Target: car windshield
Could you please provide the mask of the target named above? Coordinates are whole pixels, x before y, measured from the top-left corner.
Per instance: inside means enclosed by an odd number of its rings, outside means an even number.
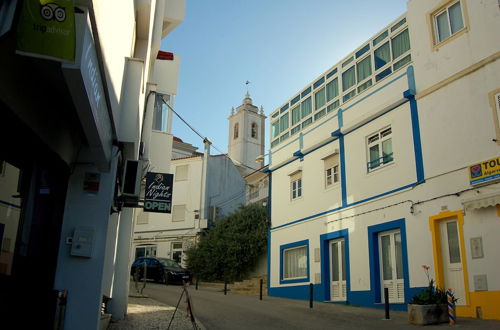
[[[162,259],[164,258],[158,260],[165,266],[170,267],[182,268],[181,267],[181,266],[174,261],[169,259]]]

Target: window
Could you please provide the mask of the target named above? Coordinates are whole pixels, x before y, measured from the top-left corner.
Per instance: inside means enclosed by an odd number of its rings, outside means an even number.
[[[409,36],[408,29],[406,29],[391,40],[392,52],[393,58],[394,60],[405,53],[410,49],[410,41]]]
[[[337,97],[339,93],[338,90],[338,78],[336,78],[326,85],[326,92],[327,102],[331,101],[332,100]]]
[[[319,91],[315,93],[315,110],[317,110],[324,106],[326,102],[325,87],[324,87],[319,90]]]
[[[280,121],[278,120],[273,123],[272,124],[272,138],[276,138],[279,134],[280,133],[279,129]]]
[[[258,185],[251,185],[249,188],[249,200],[255,199],[259,197],[259,189]]]
[[[170,103],[170,95],[164,94],[156,93],[155,100],[153,115],[153,125],[152,129],[155,130],[165,132],[167,131],[167,124],[168,108],[166,104]]]
[[[256,123],[252,123],[251,126],[251,137],[253,138],[257,138],[258,136],[258,125]]]
[[[497,144],[500,144],[500,88],[495,90],[488,93],[490,106],[491,106],[492,110],[493,117],[495,130],[496,130],[496,134]]]
[[[297,106],[291,110],[292,116],[292,126],[298,123],[301,119],[300,106]]]
[[[182,242],[173,242],[172,245],[172,249],[171,256],[172,260],[173,260],[179,264],[181,264],[182,260],[182,256],[183,250],[182,246],[183,246]]]
[[[280,134],[289,128],[289,113],[285,113],[280,119]]]
[[[233,138],[236,139],[238,138],[239,132],[239,123],[235,123],[233,131]]]
[[[375,70],[377,70],[381,68],[391,61],[391,56],[389,42],[386,42],[381,46],[374,51],[375,65]]]
[[[342,88],[344,92],[356,84],[356,82],[355,67],[353,66],[350,68],[342,73]]]
[[[301,117],[303,118],[310,114],[312,111],[311,97],[310,97],[306,99],[301,103]]]
[[[392,140],[392,134],[391,127],[382,130],[372,135],[367,138],[368,156],[369,160],[367,166],[368,172],[382,165],[389,163],[393,161]]]
[[[186,217],[186,205],[174,205],[173,208],[172,216],[172,220],[173,222],[177,222],[184,221]]]
[[[175,181],[184,181],[188,179],[188,173],[189,165],[180,165],[175,167]]]
[[[307,277],[307,262],[308,264],[307,255],[307,245],[302,246],[294,247],[283,250],[283,280],[291,280],[305,278]]]
[[[456,1],[447,6],[446,6],[433,15],[433,22],[434,26],[435,38],[436,43],[440,43],[444,41],[458,32],[464,29],[464,20],[460,1]]]
[[[135,258],[147,257],[151,256],[152,257],[156,256],[157,251],[157,247],[153,245],[154,246],[140,246],[136,247],[135,256]]]
[[[338,182],[339,182],[339,161],[338,154],[334,154],[327,157],[323,159],[324,163],[325,181],[325,187],[327,188]]]
[[[291,189],[291,199],[294,200],[300,198],[302,195],[302,170],[301,172],[300,170],[295,172],[290,175]]]
[[[371,60],[371,56],[367,56],[366,58],[357,63],[357,76],[358,82],[361,82],[372,74]]]

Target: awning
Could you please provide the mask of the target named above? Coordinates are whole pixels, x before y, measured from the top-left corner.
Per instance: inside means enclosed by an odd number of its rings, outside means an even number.
[[[485,195],[478,197],[476,197],[472,199],[469,199],[462,201],[465,210],[471,210],[493,206],[500,204],[500,196],[499,192],[494,194]]]

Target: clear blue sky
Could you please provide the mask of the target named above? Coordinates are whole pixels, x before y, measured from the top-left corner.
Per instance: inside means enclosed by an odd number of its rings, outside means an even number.
[[[227,152],[228,130],[228,117],[232,106],[236,107],[241,104],[246,92],[246,80],[250,81],[249,90],[255,106],[264,106],[264,111],[267,116],[288,99],[405,12],[407,0],[186,0],[185,20],[162,41],[161,49],[179,55],[181,59],[178,90],[174,106],[175,110],[198,131],[209,138],[222,152]],[[202,140],[174,116],[173,134],[203,150]],[[269,117],[266,121],[266,153],[269,147]],[[212,149],[213,154],[219,153]]]

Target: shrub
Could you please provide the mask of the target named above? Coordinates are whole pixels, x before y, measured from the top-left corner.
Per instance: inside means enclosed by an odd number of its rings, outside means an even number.
[[[448,299],[447,296],[447,291],[440,288],[434,285],[434,280],[430,279],[428,271],[430,267],[423,264],[423,268],[427,276],[429,285],[419,293],[412,297],[409,303],[412,304],[422,305],[435,304],[447,304]],[[452,296],[453,302],[454,303],[458,300]]]
[[[202,237],[197,245],[187,251],[187,268],[194,273],[197,278],[210,281],[217,280],[221,280],[234,281],[243,279],[255,266],[259,257],[265,252],[267,245],[267,238],[268,224],[265,207],[256,205],[249,205],[245,206],[240,206],[237,211],[216,222],[214,226]]]

